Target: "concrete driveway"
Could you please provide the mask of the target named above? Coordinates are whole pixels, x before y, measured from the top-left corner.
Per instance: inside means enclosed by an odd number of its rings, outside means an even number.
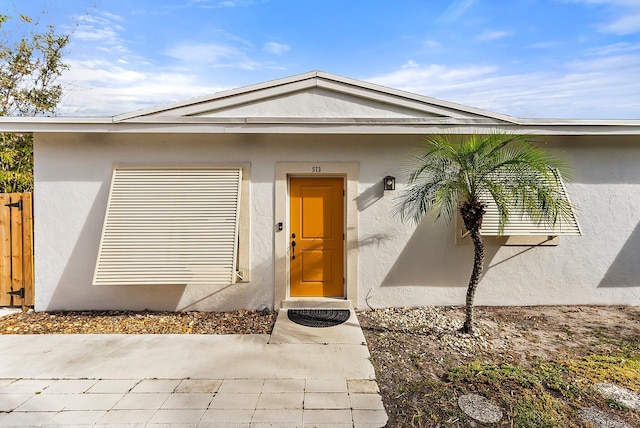
[[[336,327],[320,328],[302,327],[289,321],[285,310],[281,310],[272,335],[0,335],[0,426],[99,426],[254,427],[271,426],[294,427],[381,427],[387,421],[363,334],[353,310],[348,321]]]

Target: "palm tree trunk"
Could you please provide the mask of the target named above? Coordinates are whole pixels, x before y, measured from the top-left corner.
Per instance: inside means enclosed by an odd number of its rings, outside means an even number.
[[[473,333],[474,315],[474,299],[476,290],[483,271],[484,259],[484,242],[480,230],[484,213],[485,204],[480,201],[468,201],[461,204],[459,210],[466,228],[469,232],[474,246],[474,261],[472,273],[469,282],[466,297],[466,313],[464,325],[461,329],[462,333],[469,334]]]

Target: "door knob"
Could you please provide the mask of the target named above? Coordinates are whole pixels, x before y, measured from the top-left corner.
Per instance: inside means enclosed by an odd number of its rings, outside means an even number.
[[[291,242],[292,254],[292,259],[295,259],[295,250],[296,242],[294,241]]]

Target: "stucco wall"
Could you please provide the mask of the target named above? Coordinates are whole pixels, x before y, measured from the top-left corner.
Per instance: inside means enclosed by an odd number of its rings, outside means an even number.
[[[276,162],[359,162],[359,195],[352,195],[357,202],[359,243],[358,307],[405,306],[463,303],[472,260],[472,247],[455,243],[454,226],[424,222],[418,227],[402,224],[392,216],[394,198],[402,191],[401,179],[395,192],[382,193],[381,180],[387,173],[400,177],[408,155],[414,153],[423,138],[412,136],[194,135],[38,134],[35,143],[35,265],[37,310],[119,308],[169,310],[223,310],[274,306],[274,225],[281,219],[274,219],[274,179]],[[251,162],[251,282],[225,286],[91,286],[113,165],[123,163],[186,164],[208,162]],[[629,138],[547,139],[549,146],[562,151],[574,168],[575,178],[567,187],[573,202],[579,206],[578,217],[584,237],[562,237],[558,247],[487,247],[486,272],[475,299],[479,305],[586,304],[640,304],[640,173],[640,143]]]

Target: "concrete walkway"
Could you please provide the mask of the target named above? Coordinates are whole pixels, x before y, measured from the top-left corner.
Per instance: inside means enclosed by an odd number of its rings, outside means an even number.
[[[288,321],[286,310],[281,310],[272,335],[0,335],[0,426],[24,426],[185,427],[379,427],[386,425],[387,417],[378,390],[364,337],[354,312],[345,324],[324,329],[299,326]]]

